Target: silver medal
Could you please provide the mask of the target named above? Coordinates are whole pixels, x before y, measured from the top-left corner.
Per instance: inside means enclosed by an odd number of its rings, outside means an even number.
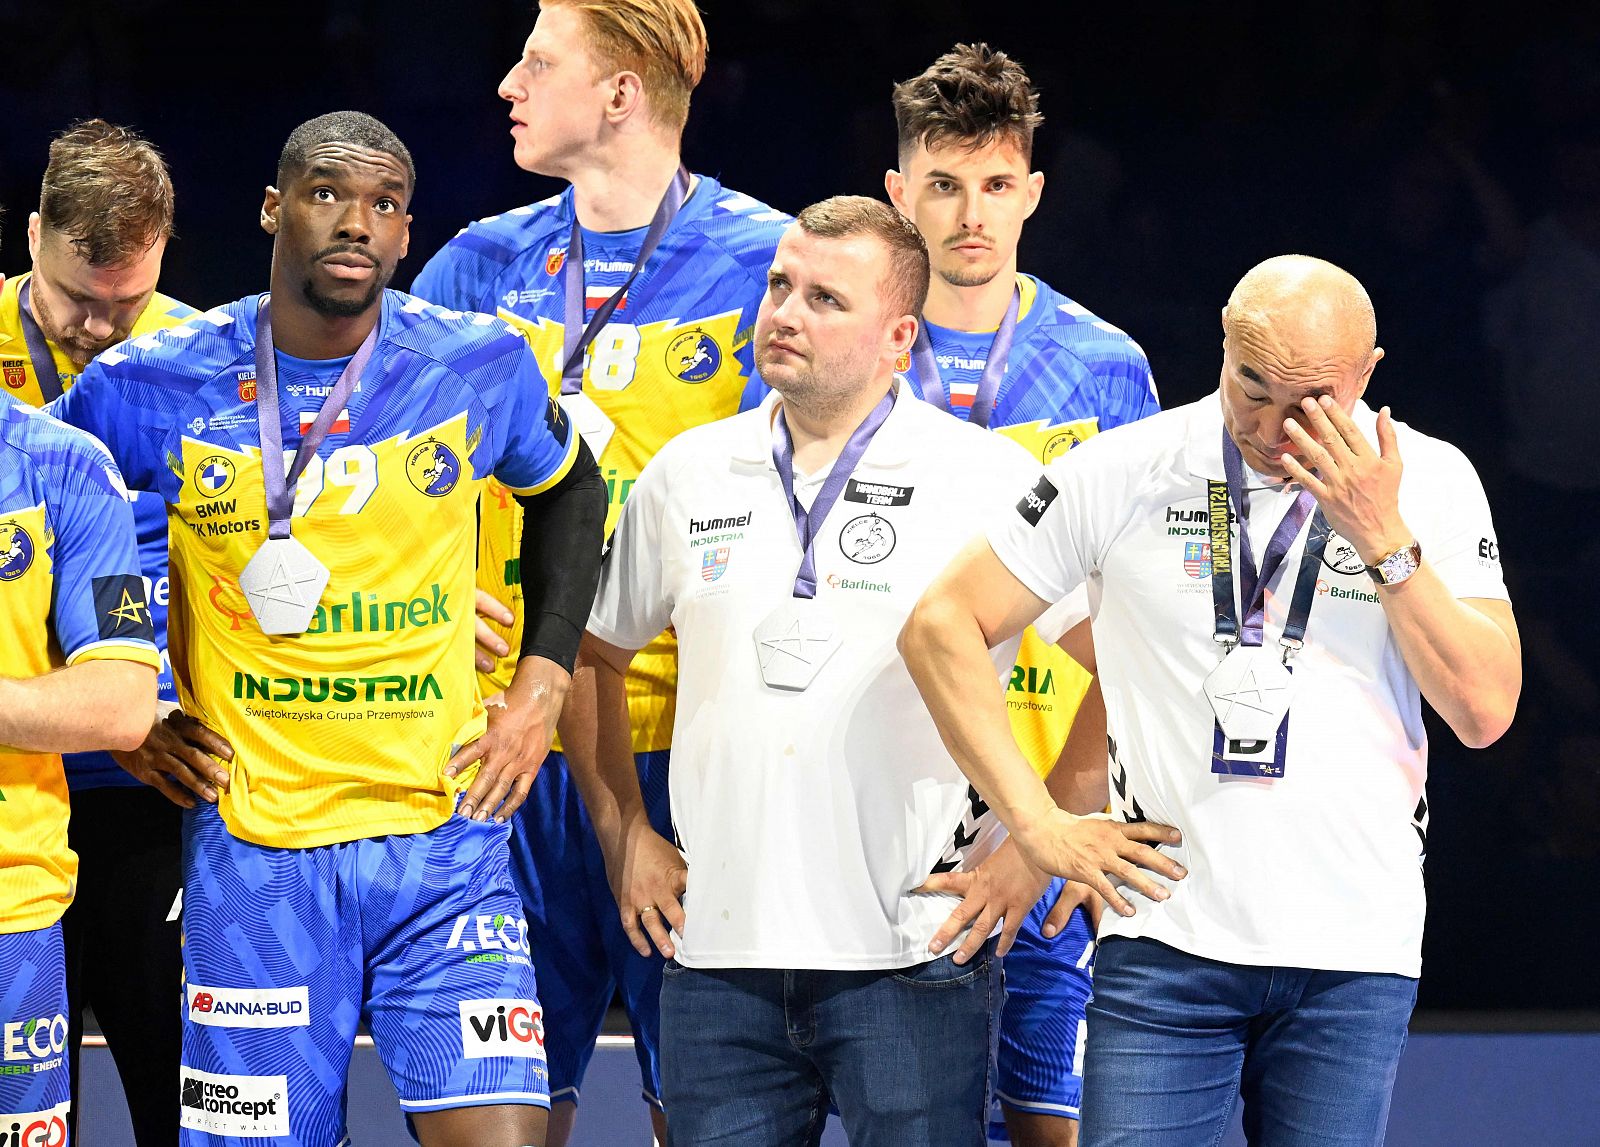
[[[238,583],[262,631],[274,635],[302,634],[309,626],[331,575],[329,571],[299,540],[291,537],[267,538],[239,575]]]
[[[1236,645],[1205,680],[1203,688],[1226,740],[1240,744],[1263,743],[1270,747],[1289,709],[1293,688],[1293,676],[1283,663],[1281,650],[1275,647]]]
[[[561,394],[558,401],[597,461],[601,459],[615,431],[615,424],[589,396],[581,393]]]
[[[832,622],[813,599],[793,598],[769,614],[753,632],[763,681],[771,688],[799,691],[807,689],[824,665],[843,644]]]

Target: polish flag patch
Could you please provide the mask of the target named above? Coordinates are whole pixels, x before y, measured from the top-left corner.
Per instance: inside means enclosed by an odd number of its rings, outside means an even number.
[[[594,311],[603,305],[615,291],[615,287],[608,289],[594,289],[586,290],[585,304],[587,311]],[[626,310],[628,305],[628,299],[625,292],[613,313],[619,313]]]
[[[350,430],[349,414],[347,409],[342,409],[329,428],[329,434],[348,434]],[[300,432],[303,436],[310,428],[317,418],[318,410],[301,410],[299,417]]]

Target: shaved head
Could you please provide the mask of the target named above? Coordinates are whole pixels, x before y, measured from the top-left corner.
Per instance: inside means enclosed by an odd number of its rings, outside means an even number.
[[[1365,360],[1376,346],[1376,314],[1367,292],[1353,275],[1332,263],[1310,256],[1291,254],[1269,258],[1249,270],[1236,285],[1223,312],[1224,330],[1230,336],[1271,330],[1302,354],[1328,354]]]

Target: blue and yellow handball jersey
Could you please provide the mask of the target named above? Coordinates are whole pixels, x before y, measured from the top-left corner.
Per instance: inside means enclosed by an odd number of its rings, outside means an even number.
[[[608,535],[640,471],[662,445],[684,429],[736,413],[752,367],[751,335],[774,251],[790,216],[700,175],[692,191],[626,297],[587,350],[583,390],[614,423],[613,435],[598,459],[610,497]],[[552,394],[559,392],[563,354],[564,272],[574,209],[570,187],[561,196],[472,223],[436,254],[413,283],[414,294],[447,306],[494,311],[528,338]],[[670,748],[677,675],[675,641],[665,634],[635,657],[627,684],[635,753]],[[479,558],[479,585],[504,602],[521,600],[518,556],[520,519],[509,496],[491,482],[484,499]],[[646,228],[619,233],[583,232],[586,319],[629,277]],[[513,670],[521,633],[503,630],[512,651],[481,683],[486,693],[504,688]]]
[[[166,516],[164,507],[156,496],[135,494],[133,508],[138,540],[139,558],[154,626],[156,644],[162,660],[158,696],[163,700],[177,700],[166,653],[166,615],[168,595]],[[29,274],[6,280],[0,291],[0,376],[8,392],[30,405],[40,405],[44,396],[23,335],[19,291]],[[107,752],[69,754],[64,758],[70,790],[109,786],[138,787],[141,783],[117,765]],[[152,295],[128,336],[132,339],[179,323],[196,313],[190,306],[158,292]],[[63,390],[72,388],[81,370],[52,343],[53,368]]]
[[[1017,328],[989,426],[1023,445],[1042,463],[1047,463],[1099,431],[1142,418],[1160,408],[1147,356],[1127,334],[1030,275],[1016,276],[1021,295]],[[1088,674],[1056,646],[1044,643],[1030,627],[1025,633],[1006,693],[1012,727],[1018,742],[1041,777],[1056,763],[1089,680]],[[927,330],[941,380],[949,390],[954,414],[968,418],[995,332],[960,332],[928,323]],[[913,357],[906,355],[897,365],[922,397],[938,397],[939,382],[919,379]]]
[[[104,447],[84,434],[6,395],[0,395],[0,675],[24,680],[91,659],[121,659],[158,667],[151,620],[139,569],[132,514],[124,484]],[[60,755],[0,747],[0,933],[28,931],[53,925],[71,901],[78,862],[67,846],[68,796]]]
[[[564,477],[577,451],[577,436],[544,391],[537,367],[519,333],[492,316],[451,311],[390,290],[382,300],[377,344],[358,387],[297,484],[293,533],[332,573],[306,633],[268,637],[256,624],[236,579],[266,537],[267,519],[256,408],[255,338],[259,296],[249,297],[104,352],[57,405],[60,415],[109,442],[131,486],[158,492],[168,508],[171,543],[170,658],[184,708],[235,746],[229,789],[218,804],[230,831],[242,839],[278,847],[307,847],[385,834],[427,831],[444,822],[468,776],[447,780],[440,773],[451,752],[486,728],[474,670],[473,562],[477,495],[490,474],[516,492],[541,492]],[[328,393],[297,367],[279,369],[280,422],[287,456]]]

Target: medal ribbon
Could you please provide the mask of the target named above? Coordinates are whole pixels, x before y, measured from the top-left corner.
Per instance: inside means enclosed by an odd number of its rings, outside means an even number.
[[[1264,639],[1264,602],[1266,589],[1279,571],[1292,544],[1316,505],[1312,493],[1303,489],[1273,531],[1259,569],[1255,561],[1249,534],[1249,511],[1244,485],[1242,455],[1225,430],[1222,443],[1226,483],[1208,482],[1208,504],[1212,560],[1212,582],[1216,641],[1228,645],[1260,646]],[[1318,570],[1331,530],[1320,508],[1316,509],[1300,563],[1288,617],[1280,640],[1285,646],[1296,647],[1303,641],[1314,596]],[[1233,550],[1228,519],[1230,501],[1238,517],[1238,563],[1240,570],[1240,601],[1246,605],[1242,633],[1233,595]]]
[[[314,420],[302,436],[286,476],[275,356],[271,333],[270,296],[263,295],[259,306],[255,348],[256,376],[256,405],[269,524],[268,537],[280,540],[291,536],[291,522],[297,481],[341,412],[346,406],[375,348],[381,315],[346,366],[324,400]]]
[[[32,313],[30,300],[32,280],[32,276],[23,284],[19,292],[19,314],[25,343],[44,402],[48,403],[61,396],[63,392],[52,351],[47,340]]]
[[[816,595],[814,541],[873,437],[881,427],[894,406],[895,396],[891,388],[851,434],[808,512],[801,505],[794,493],[793,444],[781,407],[775,420],[773,456],[787,502],[793,517],[803,556],[794,584],[793,596],[810,599]]]
[[[659,203],[633,262],[633,269],[623,284],[602,303],[586,327],[583,322],[586,304],[582,231],[578,219],[574,200],[574,213],[564,271],[564,305],[562,394],[581,393],[584,352],[615,311],[655,250],[669,225],[688,197],[691,175],[681,165]]]
[[[1020,310],[1021,292],[1018,286],[1013,293],[1007,309],[990,347],[968,420],[980,427],[987,428],[993,413],[1000,385],[1006,370]],[[955,413],[950,389],[940,375],[925,321],[919,327],[912,354],[924,395],[932,395],[937,390],[938,399],[935,403],[947,412]]]

